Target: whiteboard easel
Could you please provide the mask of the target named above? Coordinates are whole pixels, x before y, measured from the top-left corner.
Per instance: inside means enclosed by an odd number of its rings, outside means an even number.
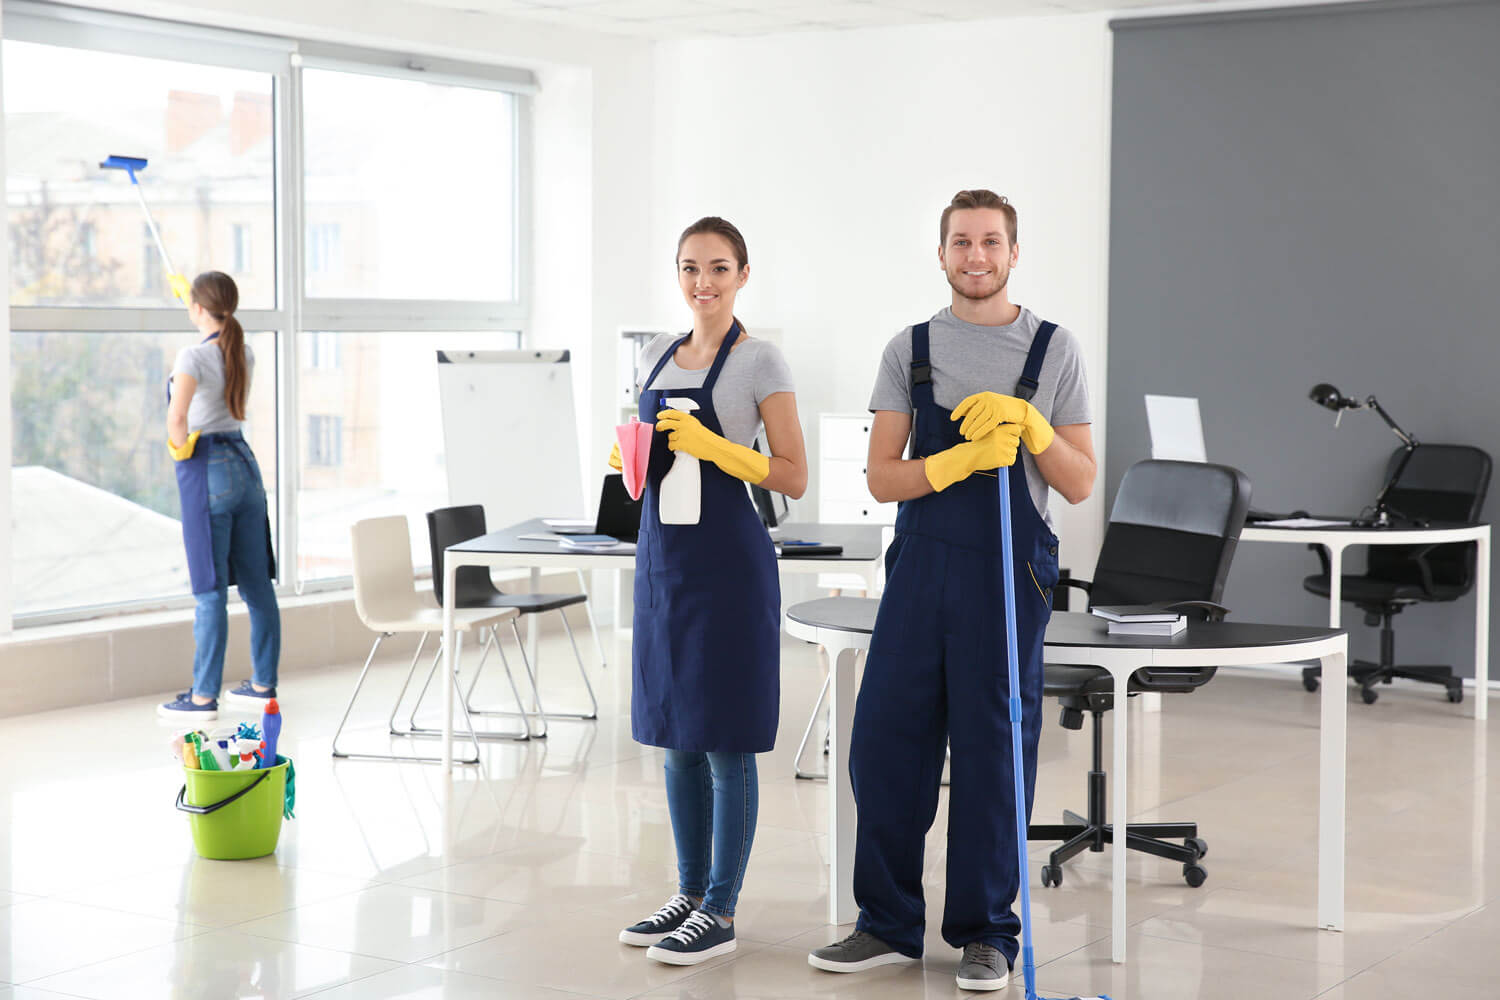
[[[589,507],[581,485],[578,437],[569,351],[512,350],[508,351],[437,351],[437,362],[450,505],[483,504],[491,532],[536,517],[582,517]]]

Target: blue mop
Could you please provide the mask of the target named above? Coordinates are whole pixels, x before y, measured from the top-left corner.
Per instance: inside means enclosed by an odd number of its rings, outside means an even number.
[[[1017,629],[1010,488],[1008,468],[997,469],[1001,524],[1003,590],[1006,631],[1006,647],[1010,694],[1009,711],[1011,722],[1016,818],[1023,939],[1022,956],[1026,1000],[1038,1000],[1035,983],[1036,975],[1031,926],[1026,804],[1023,765],[1022,730],[1022,706],[1016,634]],[[1070,1000],[1111,1000],[1106,994],[1087,998],[1074,997]]]
[[[149,231],[159,252],[174,294],[187,305],[190,287],[185,278],[177,271],[172,262],[145,200],[136,172],[147,169],[148,162],[145,158],[111,155],[99,164],[100,168],[122,170],[128,174],[139,203],[144,214]]]

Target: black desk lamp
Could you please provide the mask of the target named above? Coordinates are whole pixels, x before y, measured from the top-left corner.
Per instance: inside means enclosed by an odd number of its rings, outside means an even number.
[[[1390,527],[1394,518],[1399,518],[1418,526],[1425,526],[1425,522],[1405,514],[1389,506],[1386,499],[1389,492],[1399,480],[1419,442],[1395,422],[1372,394],[1362,401],[1356,398],[1343,396],[1335,386],[1320,382],[1311,389],[1308,397],[1320,405],[1337,413],[1336,427],[1345,410],[1368,408],[1377,412],[1403,444],[1404,454],[1379,493],[1371,515],[1357,520],[1356,524],[1367,527]]]

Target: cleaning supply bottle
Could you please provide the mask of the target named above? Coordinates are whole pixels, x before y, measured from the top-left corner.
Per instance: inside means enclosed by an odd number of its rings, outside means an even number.
[[[199,769],[199,763],[195,747],[190,734],[183,736],[179,744],[180,756],[185,767],[189,769]]]
[[[659,501],[659,517],[663,524],[691,525],[699,522],[700,516],[701,494],[700,463],[698,459],[684,451],[674,452],[674,462],[663,478]],[[694,400],[684,397],[668,397],[665,401],[667,407],[685,412],[691,412],[700,409]]]
[[[213,771],[221,770],[211,751],[205,744],[202,735],[194,733],[191,737],[197,752],[200,770]]]
[[[270,698],[266,704],[262,719],[261,730],[264,740],[264,749],[261,756],[261,767],[266,768],[275,766],[277,759],[277,747],[282,721],[278,703],[275,698]]]

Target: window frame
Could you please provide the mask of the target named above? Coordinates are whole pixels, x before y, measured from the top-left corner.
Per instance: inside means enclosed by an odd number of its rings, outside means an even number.
[[[422,333],[515,332],[522,346],[530,342],[531,309],[532,97],[538,90],[530,70],[395,50],[342,45],[24,0],[5,0],[0,37],[11,40],[267,73],[272,79],[274,307],[237,313],[245,329],[274,333],[278,593],[297,594],[348,588],[350,576],[301,578],[297,529],[302,478],[301,448],[305,416],[299,404],[298,381],[302,333],[382,333],[394,330]],[[308,299],[305,289],[306,239],[303,160],[302,73],[305,67],[509,92],[514,95],[513,142],[514,297],[510,300],[467,302],[439,299]],[[193,332],[182,308],[9,306],[10,329],[31,332]],[[0,608],[0,633],[8,620],[21,626],[62,623],[138,611],[192,607],[191,594],[14,615],[9,597]],[[9,421],[10,381],[6,378],[0,392]],[[9,490],[10,465],[6,463],[4,488]],[[0,192],[7,178],[0,172]]]

